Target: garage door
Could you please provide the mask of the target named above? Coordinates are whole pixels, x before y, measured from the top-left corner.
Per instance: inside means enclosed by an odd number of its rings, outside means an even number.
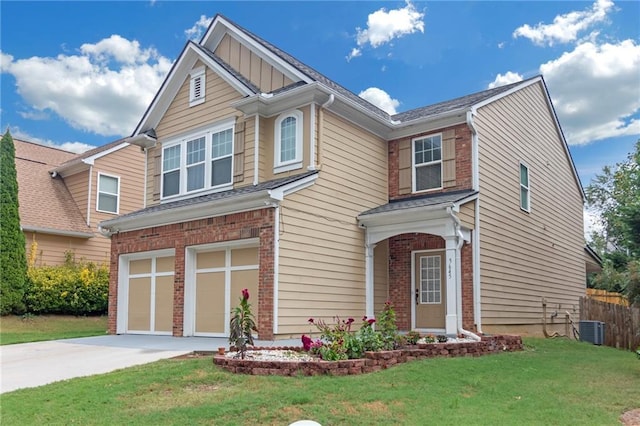
[[[229,332],[228,325],[231,311],[238,305],[242,289],[247,288],[251,296],[252,311],[257,320],[258,312],[257,294],[258,288],[258,274],[259,264],[257,247],[243,248],[227,248],[222,250],[204,251],[198,251],[195,256],[194,311],[193,334],[197,336],[228,336]]]
[[[174,263],[174,256],[165,256],[131,260],[129,262],[128,290],[127,333],[146,334],[172,334],[173,312]]]

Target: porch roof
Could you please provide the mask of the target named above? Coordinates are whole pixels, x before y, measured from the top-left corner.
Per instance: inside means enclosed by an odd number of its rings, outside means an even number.
[[[364,218],[364,216],[370,216],[384,213],[410,209],[426,207],[432,207],[439,206],[444,207],[456,204],[468,198],[472,199],[478,192],[473,190],[463,190],[444,193],[432,194],[398,200],[394,200],[388,203],[371,209],[361,213],[357,218]]]

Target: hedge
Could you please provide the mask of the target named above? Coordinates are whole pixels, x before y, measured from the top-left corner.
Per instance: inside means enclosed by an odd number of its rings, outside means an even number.
[[[30,267],[28,271],[28,286],[25,296],[25,300],[28,312],[36,314],[46,314],[98,315],[107,313],[108,301],[109,271],[105,265],[99,266],[89,262],[74,262],[59,266]]]

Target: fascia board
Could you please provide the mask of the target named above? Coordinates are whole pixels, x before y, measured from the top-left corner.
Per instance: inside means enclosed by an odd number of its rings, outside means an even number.
[[[252,116],[258,114],[264,117],[270,117],[300,106],[312,103],[321,103],[327,100],[328,94],[320,88],[319,84],[313,83],[312,84],[301,86],[282,93],[277,95],[261,94],[256,94],[231,103],[231,106],[245,114],[245,116]]]
[[[272,199],[280,201],[284,199],[285,196],[292,194],[308,187],[314,184],[318,177],[317,173],[307,177],[269,191],[269,194]]]
[[[81,238],[86,239],[94,237],[94,234],[91,232],[85,232],[66,230],[55,229],[53,228],[39,227],[26,225],[21,227],[23,231],[30,232],[61,236]]]
[[[247,194],[243,196],[233,197],[223,201],[219,200],[214,200],[196,205],[188,205],[173,209],[159,211],[129,218],[125,217],[116,218],[99,223],[100,227],[111,232],[129,231],[148,228],[154,226],[166,225],[213,217],[258,209],[267,207],[271,201],[267,190],[255,193]]]
[[[117,145],[107,150],[98,153],[92,156],[85,158],[83,161],[89,164],[93,165],[94,161],[112,153],[129,146],[129,142],[124,142],[122,143]]]
[[[453,207],[454,203],[449,202],[431,206],[415,207],[405,209],[360,216],[357,217],[360,225],[365,227],[387,225],[395,223],[403,223],[420,222],[426,220],[430,220],[449,217],[447,210],[448,207]]]
[[[460,124],[466,123],[466,116],[467,108],[463,109],[459,109],[436,115],[434,115],[394,125],[394,127],[387,136],[388,140],[393,140],[431,131]]]
[[[304,81],[310,84],[313,80],[308,76],[275,54],[230,22],[218,15],[214,20],[207,32],[203,37],[199,44],[208,48],[209,50],[214,51],[226,33],[230,35],[240,42],[245,45],[251,46],[251,50],[264,60],[272,64],[276,63],[276,68],[293,81]]]
[[[464,198],[453,203],[453,208],[457,211],[459,211],[460,206],[461,206],[465,204],[478,198],[479,194],[480,193],[476,192]]]

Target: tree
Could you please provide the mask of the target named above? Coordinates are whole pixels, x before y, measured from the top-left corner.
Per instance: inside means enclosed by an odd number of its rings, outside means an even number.
[[[25,307],[23,299],[27,283],[26,278],[27,268],[25,248],[25,239],[20,226],[17,176],[15,164],[15,145],[8,129],[0,141],[0,314],[5,315],[11,313],[23,314]]]

